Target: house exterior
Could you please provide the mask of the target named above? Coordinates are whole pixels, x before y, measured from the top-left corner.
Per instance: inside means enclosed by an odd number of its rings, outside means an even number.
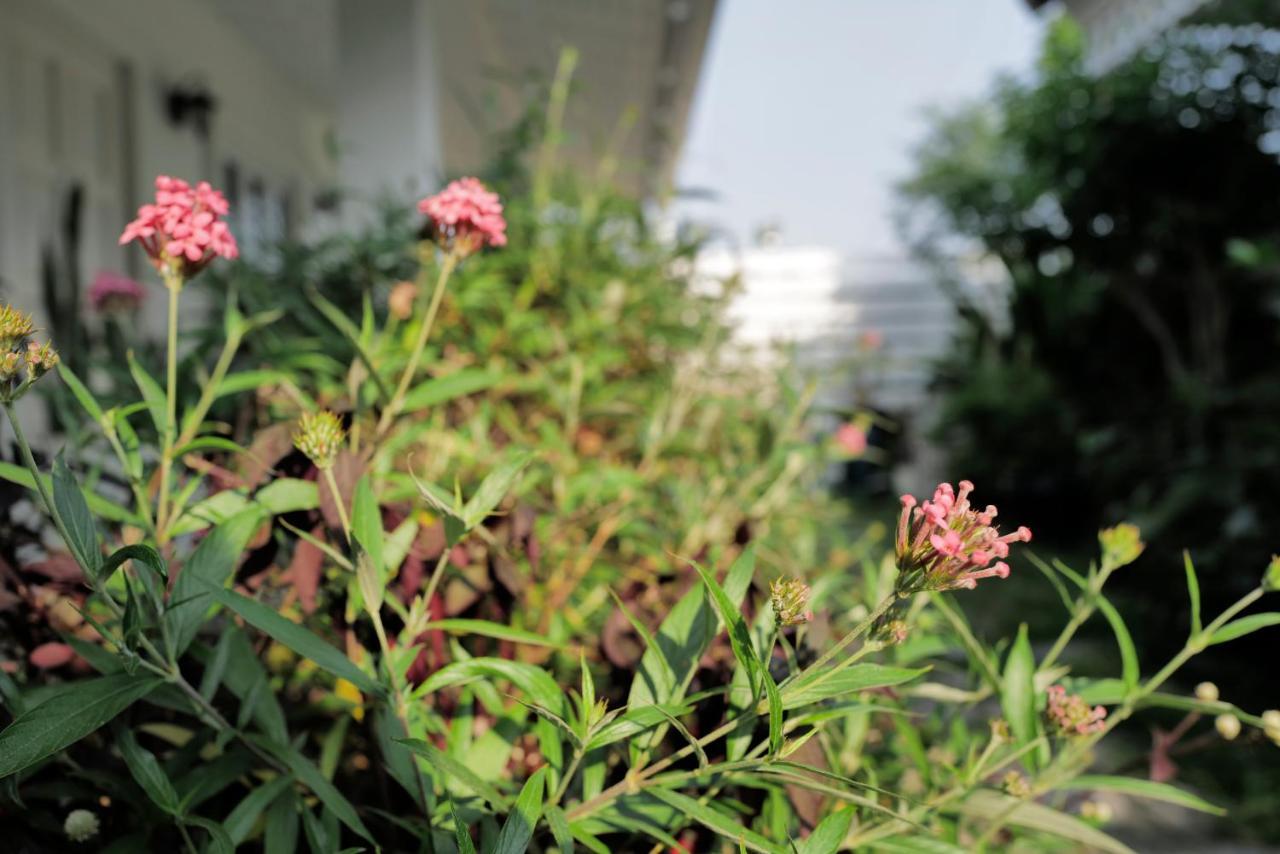
[[[436,189],[444,179],[482,167],[491,131],[508,127],[527,105],[532,82],[549,80],[562,47],[576,47],[580,57],[566,121],[569,157],[594,160],[626,116],[630,129],[619,153],[620,175],[637,193],[660,194],[669,185],[715,9],[715,0],[474,0],[46,0],[0,0],[0,297],[31,310],[42,324],[83,311],[83,292],[98,269],[147,276],[140,253],[117,247],[117,237],[160,173],[212,181],[233,203],[232,227],[248,257],[281,238],[358,222],[369,201],[385,194],[408,201]],[[145,322],[159,328],[164,307],[156,299]]]

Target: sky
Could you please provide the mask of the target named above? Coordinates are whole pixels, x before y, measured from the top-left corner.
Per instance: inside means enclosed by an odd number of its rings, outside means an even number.
[[[1042,22],[1017,0],[720,0],[677,174],[677,186],[715,192],[715,201],[681,203],[681,212],[722,227],[737,241],[749,242],[759,226],[777,223],[787,244],[830,246],[850,257],[884,257],[904,254],[893,224],[893,185],[910,172],[910,151],[926,132],[925,107],[953,104],[984,96],[997,72],[1029,69],[1037,53]]]

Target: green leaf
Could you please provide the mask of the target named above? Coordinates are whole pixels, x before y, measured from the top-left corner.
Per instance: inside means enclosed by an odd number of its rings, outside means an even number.
[[[488,389],[500,381],[501,374],[487,369],[473,368],[465,368],[445,376],[431,379],[416,386],[406,395],[403,405],[404,411],[412,412],[445,403],[454,399]]]
[[[648,794],[664,802],[692,820],[733,842],[754,851],[770,854],[782,854],[786,849],[736,822],[722,813],[680,793],[659,788],[651,788],[646,790]]]
[[[299,827],[299,819],[297,805],[297,794],[291,789],[286,789],[271,805],[267,811],[264,829],[264,854],[296,854]]]
[[[462,516],[469,530],[484,521],[493,510],[510,491],[524,469],[534,457],[531,453],[521,452],[493,470],[483,479],[477,490],[467,502],[463,509]]]
[[[721,623],[726,627],[733,653],[738,662],[747,672],[753,699],[759,695],[762,665],[755,653],[750,633],[738,607],[732,603],[715,578],[696,562],[690,561],[707,589],[711,600],[719,615]]]
[[[105,416],[103,411],[93,395],[68,366],[60,360],[56,367],[63,381],[84,410],[96,424],[101,425],[105,423]]]
[[[377,389],[380,402],[387,404],[391,398],[391,393],[378,372],[376,364],[364,345],[360,331],[347,317],[344,312],[314,289],[308,289],[308,296],[313,305],[341,332],[347,337],[355,349],[357,356],[364,364]]]
[[[1225,815],[1227,810],[1214,805],[1191,793],[1171,785],[1142,778],[1102,775],[1082,775],[1055,787],[1058,790],[1093,791],[1113,791],[1140,797],[1167,802],[1215,815]]]
[[[86,493],[84,497],[93,513],[102,518],[111,521],[136,525],[140,522],[135,515],[126,508],[115,502],[109,501],[93,493]],[[35,492],[36,483],[31,473],[24,467],[5,462],[0,462],[0,478],[24,487]],[[51,489],[51,477],[41,474],[41,481]]]
[[[340,651],[304,627],[287,619],[268,606],[228,589],[209,586],[208,591],[213,600],[234,611],[248,623],[277,641],[336,677],[347,680],[365,692],[378,695],[383,693],[382,686],[358,667]]]
[[[251,538],[263,519],[263,513],[257,508],[250,508],[235,515],[209,533],[185,563],[172,586],[169,600],[171,604],[164,617],[176,654],[181,655],[195,637],[213,601],[212,590],[222,587],[233,573]]]
[[[251,741],[274,756],[288,767],[296,778],[310,789],[321,802],[345,825],[353,831],[372,843],[376,842],[351,804],[320,772],[318,768],[294,748],[257,736],[247,736]]]
[[[459,618],[451,618],[428,622],[422,626],[423,630],[439,630],[462,635],[477,635],[524,644],[557,648],[563,648],[561,644],[533,632],[484,620]]]
[[[55,459],[52,471],[53,501],[71,542],[66,543],[76,560],[88,575],[95,576],[102,561],[97,532],[84,495],[66,464],[64,454],[60,452]]]
[[[798,845],[799,854],[828,854],[839,850],[848,834],[856,810],[847,808],[835,811],[822,820],[809,836]]]
[[[161,387],[146,371],[134,357],[133,352],[129,351],[126,356],[130,372],[143,396],[148,411],[159,436],[164,437],[169,430],[166,393]]]
[[[386,573],[383,552],[383,544],[387,536],[383,528],[380,509],[371,487],[369,478],[366,473],[357,482],[353,500],[351,524],[353,534],[357,542],[369,557],[380,578]]]
[[[239,845],[248,838],[258,820],[278,797],[292,786],[293,780],[290,775],[280,775],[251,790],[230,813],[222,823],[233,845]]]
[[[1060,812],[1037,802],[1020,800],[993,790],[979,789],[972,793],[955,808],[963,814],[985,821],[1002,820],[1008,824],[1035,831],[1047,833],[1078,843],[1087,849],[1122,854],[1135,854],[1128,846],[1077,818]]]
[[[209,844],[205,850],[207,854],[234,854],[235,845],[220,823],[198,816],[192,816],[184,819],[184,823],[202,828],[209,834]]]
[[[538,769],[526,782],[504,824],[498,838],[495,849],[495,854],[525,854],[543,810],[545,798],[547,768],[545,766]]]
[[[477,854],[468,828],[466,824],[459,815],[452,801],[450,801],[450,811],[454,824],[455,840],[459,854]]]
[[[478,657],[451,663],[440,669],[421,684],[414,694],[423,696],[451,686],[465,684],[479,680],[506,679],[519,688],[534,702],[543,706],[562,717],[567,714],[567,705],[564,692],[552,676],[534,665],[497,658]]]
[[[1217,644],[1233,640],[1242,637],[1260,629],[1280,624],[1280,612],[1264,612],[1249,615],[1230,622],[1214,632],[1209,641],[1210,644]]]
[[[179,799],[172,783],[164,772],[154,754],[139,745],[131,729],[121,727],[116,734],[116,742],[133,778],[153,802],[169,815],[179,814]]]
[[[1034,686],[1035,662],[1028,636],[1027,624],[1021,624],[1016,639],[1007,657],[1002,679],[1001,702],[1003,712],[1018,746],[1025,746],[1037,737],[1036,695]],[[1027,756],[1028,764],[1032,764],[1036,758],[1034,753]]]
[[[783,687],[781,692],[784,709],[791,709],[835,697],[843,697],[857,692],[902,684],[928,672],[929,668],[902,668],[869,663],[861,663],[845,667],[837,671],[824,670],[809,674]],[[821,676],[821,681],[815,681]]]
[[[1191,622],[1191,633],[1195,635],[1201,632],[1201,603],[1200,590],[1196,573],[1189,552],[1184,550],[1183,554],[1186,579],[1190,602]]]
[[[558,806],[548,805],[545,811],[545,817],[554,839],[562,854],[574,854],[574,845],[572,832],[565,813]]]
[[[159,687],[165,681],[155,676],[137,676],[120,673],[67,684],[51,697],[21,714],[0,734],[0,779],[29,767],[70,746],[110,721],[135,702]]]
[[[1140,677],[1140,668],[1136,649],[1122,617],[1110,602],[1100,594],[1096,601],[1097,606],[1110,625],[1116,638],[1122,662],[1122,681],[1130,689],[1135,688]]]
[[[404,738],[395,740],[426,760],[431,767],[439,774],[441,784],[447,789],[449,782],[455,781],[486,801],[496,810],[506,810],[510,800],[490,784],[481,779],[471,768],[440,750],[430,743],[416,739]]]
[[[779,689],[771,674],[764,667],[762,675],[768,707],[769,737],[769,750],[771,754],[776,754],[781,751],[783,744],[783,703]]]
[[[168,581],[168,575],[167,566],[163,558],[153,547],[143,544],[136,544],[122,547],[113,553],[102,565],[99,571],[100,582],[106,583],[118,567],[131,560],[141,563],[156,573],[164,582],[167,587]]]

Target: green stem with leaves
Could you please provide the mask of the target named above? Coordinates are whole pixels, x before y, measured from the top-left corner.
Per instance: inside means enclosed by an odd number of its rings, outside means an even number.
[[[382,413],[375,432],[375,437],[380,439],[386,434],[403,405],[405,397],[416,373],[445,292],[447,283],[459,260],[455,252],[447,252],[443,258],[427,314],[422,323],[411,354],[391,399]],[[431,244],[424,244],[420,259],[424,267],[429,256]]]
[[[159,488],[156,517],[157,521],[157,542],[163,546],[169,538],[169,503],[172,462],[176,429],[177,344],[178,312],[183,279],[180,273],[167,269],[163,274],[166,288],[169,292],[168,311],[167,348],[166,418],[159,472]]]

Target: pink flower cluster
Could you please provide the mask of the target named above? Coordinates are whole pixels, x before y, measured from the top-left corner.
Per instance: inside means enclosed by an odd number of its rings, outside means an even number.
[[[437,239],[445,250],[455,252],[464,257],[486,246],[499,247],[506,245],[506,222],[503,215],[503,207],[497,194],[490,191],[476,178],[467,177],[453,181],[439,193],[421,200],[418,205],[419,211],[430,218]]]
[[[228,214],[229,206],[222,193],[214,189],[206,182],[200,182],[194,188],[184,180],[159,175],[155,180],[156,194],[154,203],[141,206],[136,219],[127,225],[119,241],[121,246],[137,239],[159,271],[169,269],[187,278],[194,275],[215,257],[238,258],[238,246],[227,225],[221,218]]]
[[[902,509],[896,536],[896,554],[899,570],[897,586],[900,593],[961,588],[973,589],[979,579],[990,577],[1007,578],[1010,569],[1003,559],[1008,556],[1010,543],[1031,541],[1031,531],[1022,526],[1013,533],[1001,536],[993,522],[997,514],[996,506],[989,505],[981,512],[971,507],[968,498],[974,487],[969,481],[961,481],[958,495],[949,483],[939,484],[932,499],[920,503],[910,494],[901,496]]]
[[[1105,726],[1104,722],[1107,715],[1106,709],[1100,705],[1090,708],[1079,695],[1069,695],[1062,685],[1052,685],[1047,690],[1047,715],[1051,723],[1064,735],[1085,735],[1101,731]]]
[[[88,299],[93,309],[98,312],[123,311],[130,311],[137,308],[147,296],[142,285],[128,277],[117,273],[102,271],[97,274],[88,291]]]
[[[868,439],[866,431],[857,425],[847,421],[837,429],[834,436],[836,442],[848,455],[858,456],[864,453],[868,446]]]

